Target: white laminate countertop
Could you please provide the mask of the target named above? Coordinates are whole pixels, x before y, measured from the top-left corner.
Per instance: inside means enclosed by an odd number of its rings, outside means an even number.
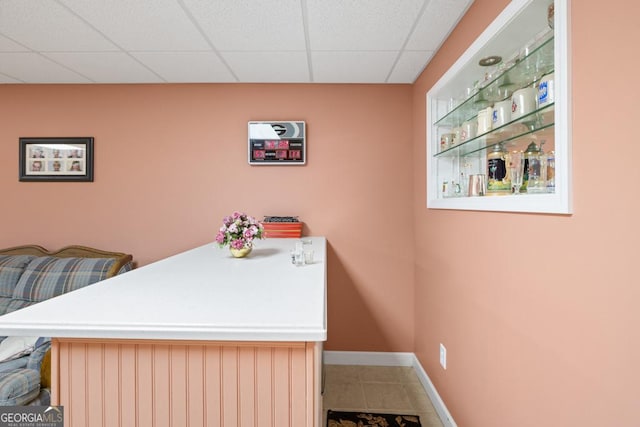
[[[322,237],[310,237],[315,254],[313,265],[296,266],[291,263],[290,251],[294,246],[296,239],[272,239],[258,240],[251,254],[245,258],[237,259],[232,257],[227,247],[222,249],[212,243],[184,252],[95,284],[25,308],[0,317],[0,335],[45,336],[67,338],[162,339],[191,340],[269,341],[326,341],[326,239]]]

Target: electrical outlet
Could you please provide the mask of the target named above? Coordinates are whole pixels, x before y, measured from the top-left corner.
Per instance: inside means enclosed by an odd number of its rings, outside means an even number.
[[[447,359],[447,352],[445,347],[441,342],[440,345],[440,363],[444,370],[445,369],[446,371]]]

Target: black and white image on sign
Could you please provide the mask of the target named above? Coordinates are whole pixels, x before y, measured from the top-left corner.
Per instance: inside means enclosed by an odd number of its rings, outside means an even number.
[[[304,165],[306,162],[306,124],[302,121],[289,121],[277,122],[257,121],[248,123],[248,160],[251,165]]]

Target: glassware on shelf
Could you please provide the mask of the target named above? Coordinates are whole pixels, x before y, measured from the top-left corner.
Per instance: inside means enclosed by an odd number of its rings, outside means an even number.
[[[512,151],[508,154],[507,161],[507,169],[508,179],[511,184],[513,194],[516,195],[520,194],[520,190],[523,184],[524,166],[525,161],[524,157],[524,153],[521,151]]]
[[[525,156],[525,184],[527,193],[531,194],[546,193],[546,155],[537,144],[533,140],[526,149]]]
[[[539,154],[539,149],[535,142],[536,141],[532,141],[527,147],[524,153],[524,157],[523,180],[523,184],[521,190],[525,192],[527,188],[528,184],[529,166],[529,162],[528,157]]]
[[[547,153],[546,160],[546,169],[547,173],[546,178],[546,189],[548,193],[555,193],[555,151],[551,151]]]

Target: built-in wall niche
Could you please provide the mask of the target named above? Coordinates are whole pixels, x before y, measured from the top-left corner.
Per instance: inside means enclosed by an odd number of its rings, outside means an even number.
[[[427,126],[427,207],[431,209],[449,209],[522,212],[571,213],[571,146],[569,16],[569,0],[513,0],[426,94]],[[524,155],[523,184],[516,195],[513,184],[518,182],[517,153]]]

